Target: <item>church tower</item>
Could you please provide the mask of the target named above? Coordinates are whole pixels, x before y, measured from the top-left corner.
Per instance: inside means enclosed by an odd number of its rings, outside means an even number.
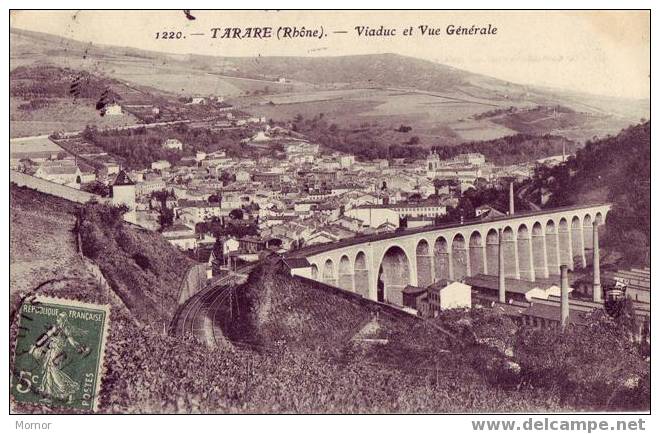
[[[111,193],[112,197],[112,204],[116,206],[123,205],[127,206],[129,210],[124,215],[125,220],[132,223],[136,223],[136,199],[135,184],[126,173],[123,169],[117,175],[112,185]]]

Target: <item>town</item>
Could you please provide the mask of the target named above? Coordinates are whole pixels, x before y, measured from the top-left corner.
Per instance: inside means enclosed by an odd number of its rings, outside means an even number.
[[[90,141],[105,132],[56,133],[52,136],[12,139],[11,163],[14,170],[61,185],[107,196],[112,204],[126,207],[125,221],[162,234],[165,239],[198,262],[207,263],[207,278],[225,274],[240,265],[258,262],[266,253],[298,258],[300,249],[359,241],[366,236],[402,236],[409,230],[438,227],[444,223],[474,224],[515,216],[513,186],[530,179],[540,167],[550,168],[567,161],[566,153],[520,164],[496,166],[479,153],[459,154],[443,161],[433,150],[422,160],[399,158],[358,161],[354,155],[325,150],[288,126],[270,125],[266,119],[242,113],[224,105],[221,116],[210,122],[197,122],[197,128],[240,130],[245,137],[237,144],[247,154],[258,150],[258,157],[229,157],[224,149],[209,152],[197,151],[191,156],[190,145],[170,136],[158,144],[163,151],[178,158],[157,160],[143,168],[124,168],[119,159]],[[343,285],[317,270],[312,276],[372,299],[390,302],[417,315],[436,315],[443,308],[471,307],[474,302],[489,300],[488,292],[498,289],[494,264],[488,274],[481,266],[481,273],[440,273],[439,267],[434,278],[405,278],[400,282],[402,294],[369,294],[369,283]],[[522,303],[508,311],[518,322],[531,315],[530,324],[554,324],[560,319],[559,286],[549,275],[558,275],[560,263],[565,263],[563,256],[551,266],[546,258],[543,272],[505,272],[514,298]],[[574,235],[587,240],[579,243],[581,252],[572,252],[583,259],[571,264],[571,283],[582,284],[573,295],[577,317],[597,305],[579,305],[580,295],[594,294],[591,278],[592,257],[587,268],[587,247],[592,246],[590,221]],[[631,283],[628,295],[634,298],[642,322],[648,320],[650,296],[650,270],[637,268],[608,272],[608,281]],[[510,208],[501,210],[489,203],[475,207],[472,214],[451,218],[447,211],[455,210],[467,193],[490,189],[502,191],[509,195]],[[192,97],[187,105],[211,105],[224,100],[221,96]],[[124,109],[116,103],[105,108],[105,116],[121,116]],[[532,308],[530,302],[550,299],[556,302]],[[427,280],[424,286],[405,286],[413,281]],[[517,271],[519,258],[503,259],[499,262],[514,262]],[[532,203],[529,209],[537,212],[540,208]],[[446,302],[448,296],[463,300]],[[337,272],[320,270],[333,276]],[[594,295],[594,302],[603,299]]]
[[[169,24],[149,27],[146,11],[16,11],[11,20],[9,165],[10,169],[10,409],[17,413],[489,413],[643,411],[650,409],[651,301],[650,101],[647,97],[645,52],[628,56],[624,81],[618,69],[619,41],[602,42],[587,11],[567,17],[547,12],[526,20],[469,13],[428,12],[399,21],[406,13],[331,12],[345,21],[325,22],[326,11],[150,11]],[[120,21],[129,45],[111,45],[76,30],[102,21],[112,30]],[[593,77],[588,84],[571,79],[572,71],[557,63],[557,79],[543,59],[557,59],[553,44],[562,45],[561,54]],[[576,33],[609,56],[604,69],[598,57],[576,49],[566,35]],[[52,20],[53,34],[33,25],[40,13]],[[467,35],[437,45],[438,31]],[[506,49],[498,42],[516,33],[522,42]],[[622,83],[621,95],[614,95],[611,83]],[[488,67],[490,47],[499,60]],[[551,35],[541,44],[529,35]]]
[[[147,167],[131,169],[122,166],[120,159],[85,138],[85,132],[11,139],[11,169],[72,188],[112,197],[112,203],[127,205],[126,220],[150,230],[158,231],[173,244],[196,258],[208,257],[211,250],[219,243],[226,261],[233,257],[242,260],[254,260],[259,252],[275,245],[280,253],[318,244],[329,243],[364,235],[386,233],[435,225],[443,221],[448,209],[456,207],[465,191],[481,188],[509,188],[509,183],[529,178],[538,164],[552,165],[565,160],[565,155],[509,166],[495,166],[478,153],[461,154],[444,161],[432,151],[423,161],[400,158],[358,161],[354,155],[324,150],[298,133],[281,126],[270,126],[263,117],[242,116],[229,109],[222,120],[208,124],[211,129],[243,129],[247,136],[238,145],[248,152],[258,149],[265,155],[254,158],[229,157],[223,149],[207,153],[200,151],[181,157],[173,164],[166,159],[152,161]],[[167,138],[159,144],[164,152],[181,153],[190,146],[175,138]],[[474,215],[464,215],[465,219],[484,219],[504,215],[496,209],[485,205],[475,209]],[[121,116],[122,108],[118,103],[105,108],[105,116]],[[192,98],[191,104],[204,104],[208,98]]]

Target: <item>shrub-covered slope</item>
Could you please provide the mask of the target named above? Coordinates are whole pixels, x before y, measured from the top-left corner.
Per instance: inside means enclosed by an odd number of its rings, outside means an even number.
[[[121,219],[121,209],[98,204],[84,206],[80,212],[81,218],[80,229],[82,249],[84,254],[98,264],[105,277],[119,296],[139,321],[152,324],[158,322],[169,321],[177,306],[179,288],[182,280],[193,261],[187,257],[158,234],[126,223]]]
[[[617,135],[586,142],[584,148],[578,151],[575,157],[568,160],[567,164],[548,169],[542,169],[537,172],[534,182],[537,192],[543,187],[553,194],[546,207],[562,206],[599,201],[608,201],[613,203],[613,208],[607,218],[605,236],[602,244],[623,254],[625,265],[637,265],[648,262],[650,257],[651,207],[650,187],[651,167],[651,150],[650,121],[624,129]]]

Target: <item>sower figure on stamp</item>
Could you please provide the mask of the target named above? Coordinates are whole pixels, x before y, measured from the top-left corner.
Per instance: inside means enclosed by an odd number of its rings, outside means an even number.
[[[30,347],[29,353],[39,362],[41,370],[40,374],[41,381],[38,387],[38,392],[48,400],[52,398],[68,402],[72,400],[74,394],[80,389],[80,384],[74,380],[62,369],[62,365],[67,356],[65,350],[68,343],[75,348],[78,353],[88,353],[89,349],[76,341],[76,336],[87,333],[68,322],[66,312],[61,312],[57,317],[56,324],[50,327],[47,332],[40,336],[36,343]]]

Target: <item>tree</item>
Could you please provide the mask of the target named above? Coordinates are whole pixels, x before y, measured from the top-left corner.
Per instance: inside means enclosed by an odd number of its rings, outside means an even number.
[[[439,178],[435,178],[434,180],[433,178],[433,183],[435,191],[435,192],[436,197],[439,193],[439,190],[445,185],[443,181]]]
[[[418,202],[422,200],[422,197],[420,193],[413,193],[408,197],[408,201],[413,202]]]
[[[229,172],[224,171],[220,173],[219,180],[223,182],[225,185],[235,181],[235,176],[229,173]]]
[[[94,181],[94,182],[82,185],[81,190],[104,197],[108,196],[110,191],[109,187],[102,183],[98,181]]]
[[[244,213],[242,209],[237,208],[230,211],[229,216],[231,219],[238,220],[242,220],[244,215]]]
[[[413,136],[405,143],[408,145],[416,145],[420,143],[420,138],[417,136]]]
[[[161,229],[172,225],[174,220],[174,214],[173,210],[164,205],[161,205],[159,216],[159,224],[161,225]]]

